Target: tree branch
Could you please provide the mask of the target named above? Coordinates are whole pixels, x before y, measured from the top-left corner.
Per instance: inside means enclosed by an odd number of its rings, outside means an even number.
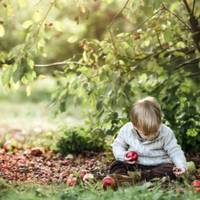
[[[199,22],[197,18],[194,14],[194,12],[195,0],[193,2],[193,7],[192,9],[193,11],[192,12],[187,2],[187,0],[183,0],[183,1],[188,12],[190,17],[189,21],[190,23],[191,30],[193,34],[193,36],[192,37],[197,49],[198,49],[199,53],[200,51],[200,29]]]
[[[200,61],[200,57],[196,58],[195,58],[191,60],[190,60],[187,62],[181,64],[176,67],[175,70],[177,70],[187,65],[198,63]]]
[[[162,4],[164,9],[168,12],[174,16],[183,24],[190,30],[191,30],[191,27],[186,23],[175,13],[171,11],[166,7],[164,3]]]
[[[183,0],[183,1],[188,12],[191,17],[192,13],[192,12],[187,2],[187,0]]]
[[[127,0],[122,8],[113,18],[107,28],[110,29],[113,24],[115,19],[120,15],[127,6],[130,0]]]
[[[195,77],[200,75],[200,72],[196,72],[198,73],[193,73],[187,76],[188,77],[190,78]]]
[[[141,22],[137,27],[132,30],[132,32],[136,31],[138,29],[143,25],[150,20],[155,16],[158,14],[160,14],[158,13],[164,9],[162,8],[158,10],[153,14],[149,17],[144,20],[143,22],[142,20],[142,24]]]
[[[113,18],[110,23],[107,27],[108,31],[109,32],[112,44],[113,45],[115,54],[117,55],[117,47],[116,47],[114,38],[112,32],[111,28],[113,24],[115,19],[120,15],[127,6],[130,0],[127,0],[122,8]]]
[[[195,6],[196,0],[193,0],[193,1],[192,14],[194,15]]]
[[[46,64],[35,64],[35,67],[41,68],[42,67],[54,67],[64,65],[62,66],[69,64],[83,65],[87,65],[86,64],[78,62],[70,61],[59,61],[61,62],[57,62]]]

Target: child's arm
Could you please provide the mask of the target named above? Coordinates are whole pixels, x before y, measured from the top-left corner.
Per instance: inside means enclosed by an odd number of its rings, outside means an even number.
[[[175,136],[172,130],[170,129],[169,129],[166,134],[164,140],[164,149],[166,150],[172,161],[175,165],[176,167],[184,170],[185,169],[187,169],[186,160],[184,153],[181,148],[180,145],[177,144],[177,141]]]
[[[119,160],[124,161],[125,155],[127,153],[128,145],[125,140],[125,137],[126,131],[125,127],[122,127],[119,132],[112,145],[112,149],[114,156],[117,159],[115,160]]]

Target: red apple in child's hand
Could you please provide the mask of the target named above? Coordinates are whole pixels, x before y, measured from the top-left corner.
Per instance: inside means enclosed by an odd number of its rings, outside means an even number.
[[[130,151],[126,153],[126,159],[127,157],[129,161],[136,161],[138,159],[138,155],[137,152],[133,151]]]
[[[110,176],[106,176],[103,180],[103,189],[105,190],[109,187],[110,187],[115,190],[116,188],[116,184],[115,180],[111,177]]]

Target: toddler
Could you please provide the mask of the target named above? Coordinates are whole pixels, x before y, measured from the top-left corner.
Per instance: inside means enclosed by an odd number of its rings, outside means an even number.
[[[161,122],[161,110],[159,105],[155,98],[151,97],[147,97],[136,102],[131,110],[130,114],[131,122],[126,123],[120,130],[112,145],[113,154],[116,159],[111,165],[109,173],[111,174],[104,179],[104,185],[108,184],[117,180],[125,181],[129,181],[133,182],[141,180],[150,180],[156,177],[168,176],[173,179],[182,174],[186,172],[186,159],[183,152],[178,144],[174,134],[172,130],[167,126]],[[132,160],[126,154],[131,151],[137,152],[138,156],[136,161]]]

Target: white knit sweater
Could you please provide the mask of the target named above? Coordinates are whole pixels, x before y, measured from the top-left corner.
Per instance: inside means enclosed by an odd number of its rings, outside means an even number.
[[[177,141],[173,132],[170,128],[163,124],[161,126],[159,130],[159,135],[155,139],[151,140],[145,140],[138,135],[131,122],[128,122],[120,129],[118,134],[113,143],[112,146],[113,153],[117,161],[118,160],[124,161],[124,156],[127,151],[136,151],[138,154],[138,158],[137,163],[144,165],[156,165],[164,163],[174,163],[175,166],[181,168],[186,168],[186,159],[184,153],[181,149],[180,145],[177,144]]]

